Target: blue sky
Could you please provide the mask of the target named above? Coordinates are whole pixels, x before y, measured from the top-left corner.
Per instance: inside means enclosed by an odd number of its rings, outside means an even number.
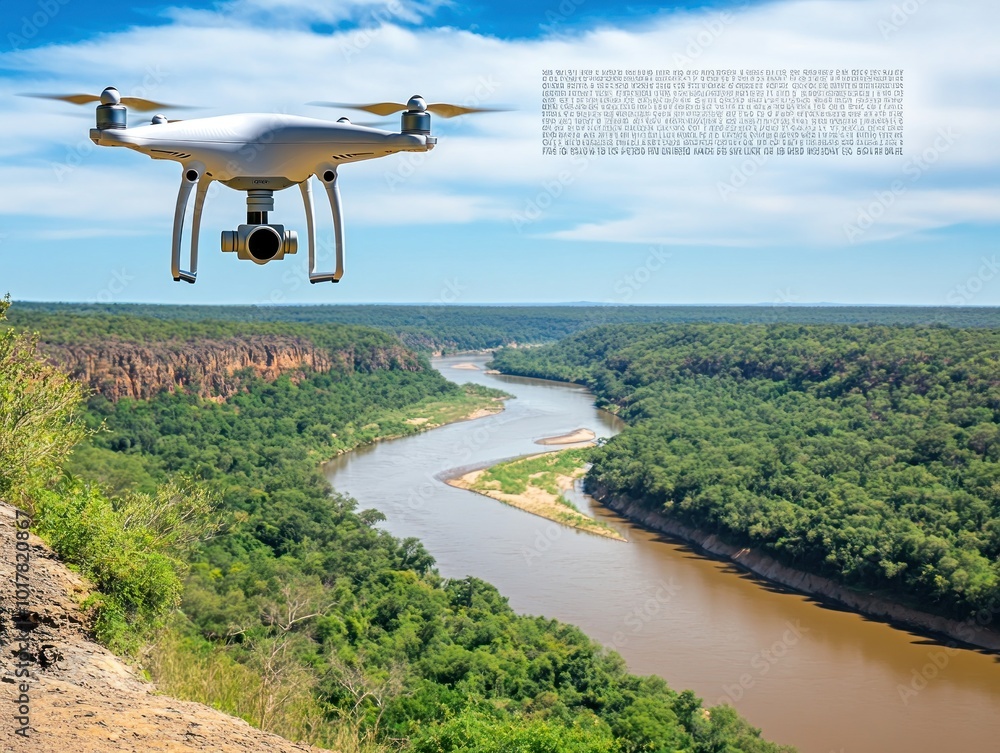
[[[992,39],[1000,10],[983,0],[954,4],[909,0],[901,17],[898,0],[811,0],[670,5],[572,0],[496,4],[405,0],[230,0],[220,3],[144,5],[40,0],[5,4],[0,39],[1,178],[6,188],[0,211],[0,291],[25,300],[190,302],[194,303],[599,301],[621,303],[866,303],[1000,305],[1000,168],[1000,52]],[[97,149],[86,138],[93,110],[12,96],[23,91],[97,91],[111,83],[127,94],[204,106],[186,117],[241,112],[288,112],[324,118],[340,114],[305,106],[309,100],[378,101],[423,93],[430,100],[515,107],[514,112],[435,123],[438,149],[420,158],[404,155],[347,166],[341,172],[348,238],[348,273],[338,286],[304,283],[305,253],[260,267],[220,253],[210,241],[243,220],[243,195],[224,188],[206,210],[199,281],[190,287],[169,278],[169,233],[180,167],[123,150]],[[573,160],[540,155],[540,74],[542,67],[892,67],[906,70],[905,155],[877,161],[840,158],[772,159],[761,165],[693,157],[662,164],[650,158]],[[907,189],[862,236],[849,239],[843,229],[895,181],[905,176]],[[277,194],[274,220],[305,234],[297,190]],[[953,136],[912,183],[906,168],[935,144],[942,129]],[[717,29],[695,58],[680,57],[706,28]],[[730,196],[718,188],[740,171],[748,173],[745,185]]]

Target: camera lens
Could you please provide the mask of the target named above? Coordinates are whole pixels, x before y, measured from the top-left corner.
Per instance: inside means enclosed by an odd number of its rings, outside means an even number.
[[[281,247],[282,239],[274,229],[266,226],[262,226],[253,230],[247,238],[247,250],[252,257],[260,261],[266,261],[271,259],[277,254]]]

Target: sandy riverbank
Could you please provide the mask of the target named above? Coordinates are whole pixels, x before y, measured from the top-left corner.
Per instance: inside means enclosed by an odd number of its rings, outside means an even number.
[[[570,473],[560,473],[551,478],[551,474],[541,472],[533,473],[526,479],[526,487],[523,492],[515,494],[502,492],[500,481],[488,479],[490,468],[475,470],[454,478],[446,479],[446,484],[483,495],[538,516],[572,528],[619,541],[627,541],[619,532],[568,505],[561,494],[573,488],[575,482],[585,474],[586,468],[581,466]],[[515,467],[519,464],[545,457],[555,453],[543,453],[500,465]],[[553,493],[551,483],[553,479],[557,492]]]
[[[589,429],[581,428],[563,435],[536,440],[536,444],[545,445],[565,445],[593,441],[597,435]]]
[[[454,364],[450,368],[454,369],[463,370],[481,370],[476,364],[469,362],[463,362],[465,363]]]

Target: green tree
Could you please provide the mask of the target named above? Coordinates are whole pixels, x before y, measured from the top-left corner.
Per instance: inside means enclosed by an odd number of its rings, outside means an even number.
[[[30,505],[28,490],[49,479],[73,447],[85,434],[76,412],[82,396],[81,388],[41,358],[36,350],[37,338],[0,327],[0,496],[15,504]],[[0,301],[0,324],[4,321],[10,304],[9,297]]]

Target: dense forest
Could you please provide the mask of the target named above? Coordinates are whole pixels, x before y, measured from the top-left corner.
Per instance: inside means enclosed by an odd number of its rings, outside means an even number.
[[[734,544],[759,547],[796,568],[828,576],[848,585],[884,592],[927,611],[988,623],[1000,606],[1000,330],[930,327],[746,325],[608,325],[542,348],[500,351],[493,364],[505,372],[580,382],[594,390],[603,404],[621,415],[631,426],[595,452],[588,482],[597,492],[628,495],[698,528],[719,533]]]
[[[41,321],[38,316],[53,314],[80,314],[103,317],[99,323],[83,324],[77,317],[75,327],[86,327],[71,334],[76,339],[87,332],[112,331],[123,337],[139,336],[127,319],[109,318],[118,316],[180,320],[194,323],[192,331],[231,332],[241,324],[277,322],[277,332],[290,333],[287,323],[361,325],[388,331],[416,350],[428,352],[481,350],[514,344],[550,342],[598,325],[651,322],[676,323],[855,324],[859,323],[943,325],[958,327],[1000,327],[1000,309],[975,307],[755,306],[636,306],[583,304],[555,306],[362,305],[180,306],[137,304],[81,304],[19,303],[10,318],[15,324],[49,330],[60,320]],[[221,322],[214,331],[210,329],[212,320]]]
[[[494,587],[474,577],[447,581],[437,574],[432,556],[414,539],[400,540],[377,528],[382,515],[332,491],[319,470],[320,461],[353,444],[394,432],[413,407],[462,391],[424,364],[416,370],[393,366],[365,371],[302,372],[268,381],[244,372],[241,388],[226,400],[206,399],[186,389],[161,392],[147,400],[90,397],[38,357],[33,340],[14,329],[0,330],[0,428],[19,421],[23,431],[1,431],[0,495],[33,511],[37,531],[100,589],[91,601],[97,637],[123,652],[131,652],[166,692],[203,701],[289,737],[346,751],[467,751],[752,753],[785,750],[767,742],[728,706],[705,709],[691,691],[674,692],[660,678],[631,676],[618,654],[608,652],[571,625],[515,614]],[[88,326],[59,315],[63,332],[88,332]]]

